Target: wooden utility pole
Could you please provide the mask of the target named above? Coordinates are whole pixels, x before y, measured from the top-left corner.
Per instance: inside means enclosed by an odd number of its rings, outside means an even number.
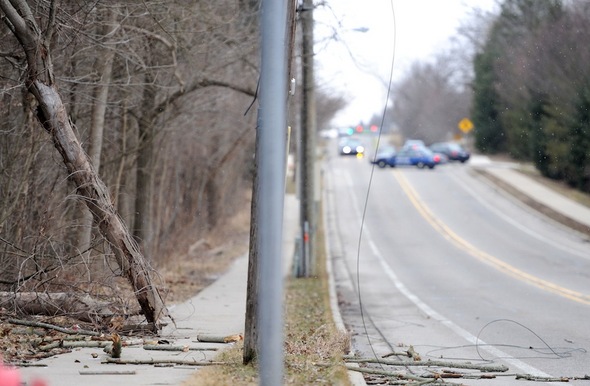
[[[308,277],[315,274],[315,238],[317,222],[316,214],[318,209],[315,197],[315,192],[317,183],[316,178],[316,115],[314,80],[314,55],[313,44],[314,40],[313,29],[314,24],[313,17],[313,0],[304,0],[300,11],[302,34],[302,56],[301,60],[303,89],[301,113],[301,147],[299,165],[301,169],[300,174],[300,228],[302,244],[298,258],[297,276]]]

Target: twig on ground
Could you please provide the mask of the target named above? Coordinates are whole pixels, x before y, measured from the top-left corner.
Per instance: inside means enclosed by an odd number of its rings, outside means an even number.
[[[548,377],[536,376],[528,374],[516,374],[516,379],[519,380],[525,380],[539,382],[569,382],[570,378],[568,377]]]
[[[63,347],[68,348],[104,348],[112,345],[112,341],[63,341]],[[126,341],[122,341],[122,346],[138,346],[144,343],[141,341],[136,341],[138,340],[130,342]]]
[[[202,361],[192,360],[170,359],[147,359],[143,360],[139,359],[135,360],[126,360],[114,358],[110,358],[106,357],[101,363],[122,364],[142,365],[149,364],[153,365],[160,364],[172,364],[185,365],[200,366],[221,365],[225,365],[225,362]]]
[[[75,334],[82,335],[99,336],[102,334],[98,332],[79,329],[73,329],[65,328],[50,324],[41,322],[23,320],[15,319],[8,319],[8,323],[19,325],[23,325],[33,327],[37,327],[49,329],[52,329],[56,331],[71,335],[77,335]]]
[[[36,362],[20,362],[16,363],[12,363],[9,365],[16,367],[47,367],[47,364],[44,364]]]
[[[79,373],[81,375],[135,375],[137,371],[133,370],[113,371],[112,370],[102,371],[98,371],[80,370]]]
[[[219,349],[215,348],[209,347],[210,348],[202,347],[178,346],[162,345],[145,345],[142,347],[146,350],[150,350],[173,351],[185,351],[183,352],[190,351],[215,351]]]

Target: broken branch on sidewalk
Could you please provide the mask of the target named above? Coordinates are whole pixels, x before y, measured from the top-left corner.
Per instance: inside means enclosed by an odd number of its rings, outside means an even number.
[[[216,335],[212,335],[201,334],[197,335],[198,342],[219,343],[229,343],[238,342],[243,340],[243,334],[236,334],[224,336]]]
[[[102,371],[101,371],[80,370],[79,373],[81,375],[135,375],[137,371],[133,370],[113,371],[114,370]]]
[[[215,351],[219,349],[210,347],[199,347],[183,346],[161,345],[146,345],[142,346],[144,350],[149,350],[172,351],[179,351],[183,352],[192,351]]]
[[[172,364],[181,365],[203,366],[218,365],[223,365],[227,363],[223,362],[203,361],[192,360],[172,359],[143,359],[127,360],[115,358],[110,358],[106,357],[101,363],[106,364],[120,364],[143,365]]]

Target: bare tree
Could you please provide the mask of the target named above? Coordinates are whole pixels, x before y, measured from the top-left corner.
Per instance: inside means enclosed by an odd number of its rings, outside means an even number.
[[[347,104],[346,99],[341,95],[334,95],[328,91],[316,88],[316,106],[317,126],[318,130],[327,129],[332,118],[334,118],[335,114],[344,108]]]
[[[67,108],[72,130],[80,144],[94,160],[93,170],[109,189],[107,193],[131,232],[141,226],[134,239],[146,260],[156,267],[166,264],[172,258],[183,256],[194,241],[205,238],[214,243],[223,241],[224,225],[243,206],[251,186],[255,129],[255,110],[247,110],[254,97],[258,75],[256,34],[248,33],[257,13],[238,12],[243,3],[224,0],[215,3],[172,1],[112,1],[105,10],[101,1],[63,2],[48,23],[51,2],[28,0],[43,33],[45,47],[53,54],[54,87],[59,85],[59,97]],[[125,275],[109,242],[101,233],[96,222],[90,227],[90,217],[82,221],[80,209],[86,206],[78,187],[67,183],[68,170],[57,152],[51,150],[51,138],[38,129],[34,111],[39,102],[21,86],[27,63],[23,48],[8,27],[10,23],[0,25],[3,47],[0,56],[1,109],[4,119],[1,123],[0,160],[3,172],[0,176],[0,258],[7,268],[0,273],[0,286],[4,291],[77,292],[123,301],[132,288],[118,278]],[[52,34],[44,24],[53,25]]]
[[[114,43],[113,38],[114,31],[118,28],[116,24],[117,15],[113,8],[105,8],[97,10],[105,20],[105,24],[100,25],[97,36],[106,36],[106,41],[99,49],[100,52],[95,63],[95,72],[99,78],[93,93],[93,97],[94,103],[92,108],[89,139],[88,144],[88,155],[96,171],[99,172],[100,168],[103,143],[103,137],[105,122],[105,116],[107,107],[109,87],[111,83],[114,53],[114,49],[108,47]],[[80,216],[79,223],[78,250],[82,252],[90,251],[91,247],[92,219],[92,214],[85,207],[81,207],[79,214]]]
[[[439,56],[436,64],[422,63],[415,63],[408,74],[400,82],[395,85],[392,93],[393,111],[395,122],[403,135],[407,138],[414,138],[421,139],[428,143],[450,139],[457,130],[457,123],[468,114],[470,105],[470,95],[469,90],[456,84],[453,77],[453,69],[446,66],[448,62],[444,56]]]
[[[109,196],[108,190],[93,168],[87,155],[82,149],[73,129],[65,107],[57,90],[48,41],[51,37],[56,10],[54,2],[49,9],[49,22],[44,36],[41,31],[30,8],[24,0],[16,1],[0,0],[0,8],[5,15],[10,28],[21,45],[26,57],[27,66],[25,80],[26,89],[34,95],[37,102],[37,118],[45,130],[51,135],[54,145],[62,157],[70,178],[76,187],[78,193],[92,213],[99,228],[112,247],[120,268],[136,292],[137,299],[148,321],[157,325],[159,319],[167,313],[165,306],[157,289],[152,283],[150,270],[122,221],[117,214]]]

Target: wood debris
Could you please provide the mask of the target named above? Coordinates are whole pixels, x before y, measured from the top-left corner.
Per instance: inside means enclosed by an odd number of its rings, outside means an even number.
[[[232,343],[236,342],[243,341],[243,334],[235,334],[226,336],[210,335],[201,334],[197,335],[197,337],[198,342],[221,343]]]

